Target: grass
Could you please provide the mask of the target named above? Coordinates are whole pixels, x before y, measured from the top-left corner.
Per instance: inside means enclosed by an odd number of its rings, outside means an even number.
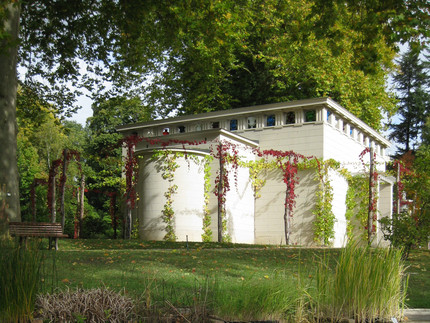
[[[408,293],[406,301],[407,305],[412,308],[430,308],[430,250],[412,250],[408,259],[405,263],[407,267],[406,271],[409,275]]]
[[[316,270],[321,258],[326,258],[332,267],[339,258],[340,250],[335,249],[280,248],[273,246],[238,245],[229,244],[175,243],[160,242],[112,240],[61,240],[58,251],[45,251],[47,268],[51,268],[48,263],[56,261],[55,269],[46,272],[44,290],[84,288],[88,289],[103,286],[145,299],[147,306],[164,304],[168,301],[177,308],[194,306],[198,303],[204,303],[223,318],[248,319],[275,319],[299,314],[294,312],[299,303],[306,305],[306,299],[302,297],[313,291],[308,287],[316,285]],[[406,265],[410,274],[408,294],[406,302],[409,307],[421,307],[430,308],[430,255],[428,251],[413,251]]]
[[[0,321],[11,322],[26,321],[31,318],[37,293],[40,291],[41,270],[42,262],[42,254],[39,249],[39,245],[35,243],[29,244],[27,250],[12,241],[0,239]]]
[[[382,319],[388,321],[393,317],[402,318],[405,296],[407,288],[407,279],[403,279],[405,268],[403,264],[401,251],[393,249],[375,249],[367,247],[360,247],[352,241],[342,251],[334,270],[322,262],[319,267],[317,276],[316,311],[318,316],[333,318],[336,322],[344,319],[353,318],[359,322],[369,319]]]

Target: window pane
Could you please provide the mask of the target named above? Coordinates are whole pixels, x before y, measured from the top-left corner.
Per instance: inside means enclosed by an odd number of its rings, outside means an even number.
[[[237,130],[238,128],[237,120],[235,119],[231,120],[230,121],[230,130],[233,131]]]
[[[305,117],[305,122],[312,122],[316,121],[316,111],[314,110],[306,110],[304,111]]]
[[[212,128],[215,129],[219,128],[219,122],[213,122],[212,124]]]
[[[247,122],[248,120],[248,129],[256,128],[256,121],[257,121],[255,117],[248,117]]]
[[[178,129],[179,133],[185,133],[185,126],[179,126]]]
[[[286,113],[286,124],[294,124],[295,122],[295,112],[291,111]]]
[[[266,122],[267,127],[274,126],[275,126],[275,124],[276,120],[275,115],[271,115],[267,116],[267,124]]]

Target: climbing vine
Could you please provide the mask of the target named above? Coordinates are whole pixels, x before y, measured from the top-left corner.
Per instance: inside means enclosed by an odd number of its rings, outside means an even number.
[[[259,159],[254,161],[244,160],[238,154],[244,147],[225,140],[205,141],[191,141],[143,138],[148,144],[162,146],[157,154],[163,167],[163,178],[171,183],[165,195],[166,201],[162,214],[163,220],[166,224],[166,232],[165,240],[176,240],[173,224],[174,212],[172,207],[173,197],[177,192],[178,187],[174,184],[173,177],[177,167],[176,160],[179,156],[189,158],[185,148],[188,145],[210,144],[210,156],[205,158],[204,171],[204,199],[202,229],[203,227],[202,240],[208,241],[212,240],[211,221],[209,206],[209,193],[211,189],[211,162],[215,159],[220,160],[212,190],[218,200],[218,241],[231,241],[227,231],[226,206],[226,196],[231,188],[231,178],[237,184],[239,167],[248,168],[255,199],[261,197],[261,190],[266,183],[265,171],[280,169],[285,187],[284,210],[284,227],[286,244],[290,244],[291,224],[297,196],[295,190],[299,182],[298,169],[315,169],[315,179],[318,183],[318,187],[313,212],[315,216],[314,227],[314,240],[327,246],[334,237],[334,226],[336,219],[332,208],[333,196],[333,188],[330,181],[329,170],[337,171],[347,179],[349,185],[346,194],[346,213],[348,237],[352,235],[354,230],[353,222],[355,218],[359,220],[362,227],[366,229],[366,211],[372,212],[373,224],[377,219],[377,184],[379,175],[375,168],[365,172],[370,173],[370,181],[366,187],[366,178],[361,175],[352,176],[345,170],[339,170],[340,164],[333,160],[323,161],[312,156],[306,157],[291,151],[266,150],[252,149],[254,156]],[[184,153],[173,153],[166,149],[170,144],[182,145]],[[364,167],[367,167],[362,158],[371,150],[366,148],[359,157]],[[366,196],[371,196],[370,200],[366,202]],[[375,224],[371,230],[376,231]]]
[[[160,167],[161,173],[163,179],[169,181],[169,186],[167,190],[164,194],[164,196],[166,199],[162,212],[162,220],[166,225],[165,229],[166,233],[163,239],[166,241],[176,241],[177,238],[175,234],[174,225],[174,211],[172,206],[173,204],[173,196],[176,194],[178,187],[174,182],[174,175],[176,170],[179,166],[176,161],[178,154],[173,152],[169,150],[156,150],[152,156],[151,159],[158,162]]]
[[[284,205],[284,225],[285,241],[288,246],[290,243],[291,227],[292,225],[291,220],[293,216],[293,211],[295,204],[295,199],[297,196],[295,192],[295,188],[298,181],[297,173],[299,160],[303,160],[307,158],[300,154],[291,151],[265,150],[262,152],[258,152],[258,155],[267,158],[271,157],[275,159],[277,167],[281,170],[283,181],[286,186]]]
[[[231,238],[227,231],[227,219],[225,205],[227,192],[230,191],[229,174],[232,170],[234,174],[235,183],[237,183],[237,174],[239,166],[238,146],[228,141],[222,140],[218,140],[214,142],[215,146],[211,144],[211,155],[215,158],[219,160],[219,167],[215,179],[215,184],[214,193],[218,200],[218,242],[230,242]]]
[[[240,167],[249,168],[249,175],[252,185],[253,189],[254,199],[261,198],[261,189],[265,186],[266,182],[265,176],[267,171],[276,168],[276,162],[269,163],[265,158],[261,158],[257,160],[252,160],[243,162],[243,161],[239,163]]]
[[[313,212],[315,216],[314,227],[314,240],[322,245],[329,246],[335,234],[334,225],[336,221],[336,218],[333,212],[332,206],[333,200],[333,188],[329,176],[329,169],[338,170],[341,164],[332,159],[323,161],[323,160],[317,158],[313,158],[308,161],[308,167],[310,166],[315,169],[315,175],[314,179],[318,182],[318,189],[315,196],[316,197],[315,206]]]
[[[367,166],[363,159],[363,158],[368,152],[370,156],[369,171],[369,186],[368,191],[369,195],[368,202],[368,213],[367,222],[365,228],[367,231],[367,240],[370,245],[372,234],[376,232],[377,214],[378,210],[377,206],[378,200],[378,183],[379,175],[375,166],[376,157],[376,153],[371,148],[367,147],[360,153],[359,158],[364,168],[364,172],[366,173]]]
[[[211,219],[209,207],[209,193],[211,189],[211,163],[213,160],[213,156],[207,155],[204,160],[204,195],[203,218],[203,225],[202,242],[211,242],[212,240]]]
[[[134,209],[137,196],[136,197],[135,185],[137,180],[138,166],[138,158],[135,153],[135,148],[138,143],[142,141],[143,138],[133,134],[123,139],[123,143],[125,144],[127,151],[125,162],[125,173],[126,181],[125,196],[127,205],[130,209]]]
[[[348,189],[346,195],[346,211],[345,215],[347,222],[347,232],[348,238],[353,238],[356,231],[356,228],[363,240],[367,240],[367,221],[369,206],[368,202],[369,190],[368,177],[361,174],[352,176],[350,173],[345,172],[345,177],[348,182]]]

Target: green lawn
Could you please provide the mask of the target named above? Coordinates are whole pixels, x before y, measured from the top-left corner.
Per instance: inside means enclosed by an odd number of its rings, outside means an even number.
[[[430,250],[412,250],[408,260],[405,262],[408,267],[407,273],[409,274],[409,285],[407,303],[409,307],[414,308],[430,308]]]
[[[92,288],[104,285],[116,290],[122,290],[134,296],[144,296],[154,304],[168,301],[179,307],[192,305],[196,298],[207,294],[209,300],[217,300],[221,313],[231,313],[234,308],[253,307],[253,304],[244,304],[247,300],[241,299],[237,301],[238,295],[254,293],[252,297],[258,299],[260,290],[282,286],[282,294],[277,297],[289,298],[293,302],[297,301],[297,291],[311,294],[318,260],[328,256],[334,264],[339,254],[339,249],[280,248],[273,246],[233,245],[191,243],[187,247],[185,243],[152,242],[135,240],[128,241],[120,240],[61,240],[58,251],[45,251],[46,257],[44,266],[45,278],[44,290],[48,292],[55,288]],[[414,308],[430,308],[430,251],[412,251],[410,258],[406,263],[410,275],[407,302],[408,306]]]

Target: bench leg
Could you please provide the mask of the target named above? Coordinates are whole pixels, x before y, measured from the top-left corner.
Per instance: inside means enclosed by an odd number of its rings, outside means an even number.
[[[58,238],[55,238],[55,250],[58,250]]]
[[[27,237],[23,236],[20,236],[19,239],[19,243],[21,247],[23,244],[24,241],[24,249],[27,249]]]
[[[51,250],[52,248],[52,239],[50,236],[48,239],[49,243],[48,244],[48,250]]]

